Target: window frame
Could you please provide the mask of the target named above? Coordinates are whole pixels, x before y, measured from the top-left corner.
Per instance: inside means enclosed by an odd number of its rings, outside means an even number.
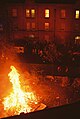
[[[60,26],[60,30],[64,31],[66,26],[64,25],[67,25],[63,22],[61,22]]]
[[[36,11],[33,7],[30,11],[31,15],[31,18],[35,18],[36,14]],[[34,11],[33,13],[31,12]]]
[[[4,30],[3,25],[4,24],[0,23],[0,32],[2,32]]]
[[[60,12],[60,17],[61,19],[65,19],[66,17],[66,10],[65,9],[61,9]]]
[[[29,30],[31,29],[30,22],[26,22],[26,30],[30,31]]]
[[[44,17],[46,18],[50,18],[50,9],[48,8],[45,9]]]
[[[35,22],[31,22],[31,28],[32,30],[36,29],[36,23]],[[33,28],[33,26],[34,26],[34,27]]]
[[[12,8],[12,17],[17,17],[18,15],[18,9],[16,8]]]
[[[45,31],[49,31],[50,27],[50,23],[49,22],[45,22],[44,25]]]
[[[76,9],[75,12],[75,19],[79,19],[80,17],[80,10],[78,9]],[[78,13],[77,14],[77,12],[78,12]]]
[[[25,13],[26,18],[30,18],[31,14],[30,13],[30,9],[26,8]]]

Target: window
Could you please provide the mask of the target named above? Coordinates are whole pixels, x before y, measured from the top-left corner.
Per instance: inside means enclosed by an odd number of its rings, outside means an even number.
[[[32,22],[31,26],[32,24],[32,29],[35,29],[35,22]]]
[[[31,9],[30,11],[30,9],[26,9],[26,17],[30,17],[34,18],[35,16],[35,9]]]
[[[35,16],[35,9],[31,9],[31,17],[34,18]]]
[[[0,24],[0,31],[3,31],[3,24]]]
[[[27,22],[26,25],[27,30],[30,30],[30,22]]]
[[[65,30],[65,23],[63,21],[61,24],[61,30]]]
[[[79,31],[80,25],[79,23],[76,23],[75,26],[75,30],[78,31]]]
[[[79,10],[76,10],[75,18],[78,19],[79,19]]]
[[[80,45],[80,36],[76,36],[75,39],[75,44]]]
[[[49,9],[45,9],[45,18],[49,18]]]
[[[30,17],[30,10],[28,9],[26,9],[26,17]]]
[[[17,9],[12,9],[12,15],[13,17],[17,17]]]
[[[32,29],[33,31],[35,28],[35,22],[27,22],[26,25],[26,29],[28,30]]]
[[[65,9],[62,9],[61,12],[61,18],[65,18],[66,17],[66,13]]]
[[[49,30],[49,23],[45,23],[45,30]]]

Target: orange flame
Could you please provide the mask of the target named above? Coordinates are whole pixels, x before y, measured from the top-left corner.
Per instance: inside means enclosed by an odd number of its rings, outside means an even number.
[[[21,87],[19,77],[20,75],[14,66],[9,67],[11,68],[11,71],[8,75],[10,79],[11,84],[12,82],[13,90],[9,96],[5,97],[3,102],[4,108],[4,110],[8,112],[8,113],[12,112],[13,115],[18,114],[20,114],[22,112],[27,113],[32,111],[33,110],[31,106],[31,103],[37,104],[37,100],[34,94],[32,93],[34,92],[26,92],[21,89]]]

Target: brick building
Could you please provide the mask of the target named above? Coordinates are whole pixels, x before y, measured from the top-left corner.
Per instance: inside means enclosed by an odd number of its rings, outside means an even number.
[[[19,2],[7,2],[4,4],[3,2],[0,8],[1,9],[0,16],[0,38],[13,41],[19,39],[30,38],[34,40],[34,39],[42,41],[46,40],[47,41],[54,41],[57,43],[63,44],[66,43],[73,43],[80,44],[80,1],[78,0],[74,3],[69,3],[65,4],[61,3],[53,4],[55,3],[43,3],[35,2],[38,0],[28,0],[30,1],[24,0],[24,2],[20,2],[17,0]]]

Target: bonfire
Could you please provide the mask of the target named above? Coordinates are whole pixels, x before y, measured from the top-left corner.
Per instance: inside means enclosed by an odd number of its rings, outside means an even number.
[[[37,106],[35,105],[38,105],[38,101],[36,96],[35,95],[31,90],[31,92],[22,90],[21,85],[21,83],[19,79],[20,77],[20,75],[17,70],[14,66],[9,67],[11,68],[11,72],[8,74],[10,81],[12,84],[12,90],[9,95],[5,97],[3,101],[4,109],[6,113],[7,114],[11,116],[12,115],[18,115],[23,112],[23,113],[27,113],[31,112],[35,110],[35,108],[33,108],[33,106],[34,104],[36,108]]]

